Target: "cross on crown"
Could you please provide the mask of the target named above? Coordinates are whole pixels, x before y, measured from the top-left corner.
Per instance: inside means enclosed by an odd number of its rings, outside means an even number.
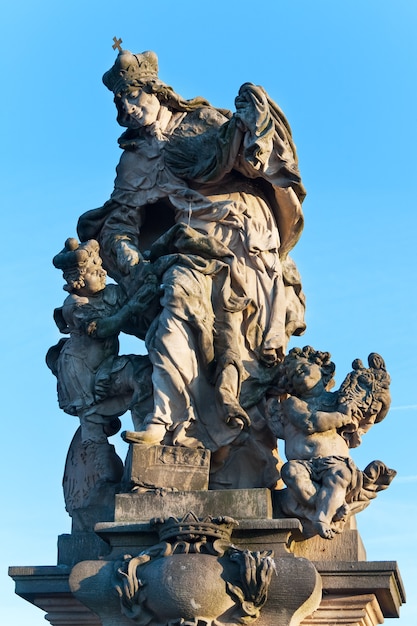
[[[112,47],[115,51],[116,49],[120,52],[122,51],[121,44],[123,40],[121,38],[117,39],[116,37],[117,36],[113,37],[114,45],[113,43]]]

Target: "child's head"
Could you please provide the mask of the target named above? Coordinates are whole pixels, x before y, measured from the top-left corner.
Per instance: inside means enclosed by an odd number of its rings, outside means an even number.
[[[54,266],[63,271],[63,276],[67,283],[64,287],[65,291],[74,292],[80,295],[91,295],[100,291],[105,288],[106,272],[102,267],[102,263],[99,253],[99,246],[98,242],[94,240],[90,240],[84,243],[80,243],[74,238],[68,238],[65,243],[64,249],[53,258],[53,262]]]
[[[328,391],[334,386],[334,379],[335,365],[330,359],[331,355],[327,352],[322,352],[314,350],[310,345],[303,348],[293,348],[284,359],[282,366],[282,372],[279,384],[280,391],[294,395],[302,391],[306,391],[314,386],[321,380],[323,384],[324,389]]]

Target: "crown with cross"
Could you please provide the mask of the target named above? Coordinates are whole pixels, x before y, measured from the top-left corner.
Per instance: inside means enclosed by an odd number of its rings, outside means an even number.
[[[119,94],[133,86],[142,86],[148,79],[157,78],[158,72],[158,59],[156,54],[151,51],[146,51],[142,53],[134,54],[127,50],[123,50],[120,45],[122,41],[115,38],[113,48],[119,50],[119,53],[114,64],[111,69],[104,74],[102,79],[105,86],[115,94]]]

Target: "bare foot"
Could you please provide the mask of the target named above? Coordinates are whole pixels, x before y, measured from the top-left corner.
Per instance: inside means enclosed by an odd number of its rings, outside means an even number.
[[[334,532],[331,527],[327,523],[321,522],[314,522],[314,527],[315,529],[322,538],[328,539],[332,539],[335,535]]]
[[[336,512],[336,513],[333,518],[333,521],[337,522],[338,521],[346,521],[349,510],[348,506],[345,502]]]

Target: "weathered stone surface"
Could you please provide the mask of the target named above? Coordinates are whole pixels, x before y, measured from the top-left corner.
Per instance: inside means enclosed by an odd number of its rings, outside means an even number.
[[[322,560],[336,561],[340,560],[345,561],[366,561],[366,551],[359,533],[357,529],[356,519],[353,514],[347,519],[342,533],[335,535],[331,542],[317,535],[307,539],[303,533],[298,533],[295,531],[292,535],[292,542],[290,547],[293,554],[299,557],[303,557],[313,561]],[[273,514],[274,518],[286,518],[280,506],[281,491],[276,491],[272,493],[273,499]]]
[[[291,544],[291,550],[296,556],[306,558],[313,561],[323,560],[335,562],[339,560],[356,562],[357,561],[366,561],[366,552],[362,540],[358,531],[354,529],[345,529],[342,534],[335,536],[331,542],[317,535],[311,538],[295,541]]]
[[[272,509],[271,494],[268,489],[200,491],[181,491],[170,493],[149,493],[117,494],[115,502],[115,522],[146,522],[155,517],[181,516],[191,510],[198,516],[202,517],[207,515],[218,516],[226,514],[237,519],[253,519],[272,518]]]
[[[295,519],[272,520],[268,519],[238,520],[238,524],[234,529],[232,535],[233,543],[245,549],[256,551],[273,550],[277,557],[292,555],[290,551],[291,541],[291,535],[295,532],[300,534],[300,522]],[[121,522],[107,523],[96,524],[96,533],[111,546],[111,551],[107,555],[107,559],[115,559],[126,553],[132,554],[148,548],[157,542],[157,531],[151,523],[137,523]]]
[[[47,362],[57,379],[60,408],[80,418],[80,431],[67,460],[64,487],[67,509],[73,517],[75,531],[89,531],[97,519],[88,507],[104,508],[104,521],[120,481],[121,463],[106,439],[119,428],[119,416],[130,409],[135,429],[123,435],[131,445],[124,477],[124,489],[206,489],[276,488],[280,476],[287,486],[280,505],[284,515],[301,519],[305,537],[317,535],[330,540],[342,530],[349,515],[364,508],[396,475],[380,461],[373,461],[361,472],[348,454],[369,428],[386,416],[390,405],[389,378],[382,357],[372,352],[366,368],[357,358],[338,393],[330,393],[335,369],[329,355],[307,346],[284,353],[290,337],[304,332],[304,297],[297,268],[288,255],[300,237],[303,227],[302,202],[305,195],[290,127],[283,113],[262,88],[246,82],[236,96],[234,113],[215,108],[202,98],[185,100],[159,79],[157,56],[152,52],[136,54],[120,49],[114,64],[103,76],[104,83],[113,93],[120,125],[127,129],[119,139],[122,153],[111,198],[102,207],[83,213],[78,222],[79,241],[70,237],[52,262],[63,272],[69,297],[54,313],[58,329],[69,336],[48,351]],[[122,331],[145,340],[147,355],[118,355],[118,336]],[[287,461],[283,466],[277,455],[276,437],[284,438]],[[106,286],[106,272],[117,283]],[[209,480],[204,472],[209,462]]]
[[[298,559],[290,556],[275,559],[278,575],[272,577],[267,601],[256,624],[260,626],[297,626],[300,622],[308,626],[372,626],[382,622],[382,618],[398,617],[401,604],[405,601],[405,594],[396,562],[331,563],[317,562],[313,564],[303,559]],[[83,626],[87,624],[109,626],[128,626],[133,622],[121,614],[117,598],[107,591],[111,587],[115,561],[95,561],[81,562],[72,572],[72,584],[76,598],[70,590],[69,579],[71,568],[63,566],[21,567],[9,568],[9,573],[16,582],[16,593],[48,613],[47,617],[53,626]],[[101,621],[90,611],[107,612]],[[320,578],[323,586],[322,597],[320,590]]]
[[[101,207],[81,215],[77,229],[80,241],[69,238],[53,263],[63,270],[69,296],[55,317],[60,331],[71,335],[48,352],[48,364],[57,376],[60,407],[80,418],[83,442],[103,451],[109,422],[130,408],[138,443],[203,448],[212,452],[210,485],[217,489],[274,487],[278,480],[276,445],[265,418],[265,399],[279,372],[278,366],[291,336],[303,333],[305,301],[298,270],[288,254],[298,241],[303,227],[302,202],[305,196],[290,127],[282,111],[261,87],[246,82],[237,92],[235,113],[214,107],[201,97],[185,100],[159,79],[157,56],[153,53],[132,54],[121,49],[114,64],[102,79],[113,93],[120,124],[127,129],[118,142],[123,150],[111,198]],[[117,355],[117,336],[122,331],[145,340],[149,356]],[[109,467],[101,472],[107,482],[115,482]],[[105,286],[105,271],[117,283]],[[91,275],[94,264],[99,274]]]
[[[197,624],[191,617],[199,615],[200,624],[240,624],[245,611],[247,624],[256,618],[256,624],[263,626],[294,626],[320,605],[321,596],[321,581],[313,564],[309,560],[296,558],[284,548],[292,531],[300,526],[298,520],[247,520],[238,526],[229,518],[198,520],[191,514],[175,523],[168,520],[169,531],[159,530],[160,536],[169,543],[158,543],[157,533],[153,529],[153,544],[150,540],[151,525],[116,525],[104,524],[96,529],[112,544],[111,562],[86,561],[75,566],[71,572],[70,585],[76,597],[100,615],[115,615],[115,596],[102,590],[110,585],[115,571],[121,572],[115,579],[121,599],[124,614],[140,616],[146,623],[175,623],[176,610],[180,610],[188,623]],[[221,525],[227,523],[232,531],[232,545],[215,534],[209,538],[213,522]],[[160,592],[161,586],[167,589],[168,601]],[[199,535],[207,535],[206,541],[199,540]],[[236,568],[235,562],[240,564],[241,574]],[[274,559],[271,549],[279,552]],[[266,566],[269,572],[268,577],[263,573]],[[160,619],[151,620],[157,612]],[[141,584],[145,591],[141,600]],[[134,598],[131,594],[134,589],[138,590]],[[193,608],[190,603],[193,598],[196,604]],[[202,613],[195,612],[198,604]],[[175,578],[176,584],[167,582]],[[229,581],[227,588],[223,581]],[[126,545],[130,541],[136,545]]]
[[[114,563],[106,561],[84,561],[79,563],[72,569],[68,582],[72,594],[76,599],[99,617],[102,626],[132,626],[132,621],[121,613],[120,609],[120,605],[117,594],[113,593],[113,585]]]
[[[158,519],[151,525],[156,528],[159,540],[156,544],[133,555],[125,555],[116,560],[114,567],[115,574],[113,585],[119,596],[121,612],[139,622],[159,624],[185,623],[220,624],[249,624],[256,620],[267,599],[271,579],[276,571],[273,550],[251,551],[231,543],[231,535],[238,522],[227,516],[198,518],[191,512],[180,518]]]
[[[106,497],[103,487],[109,486],[109,490],[120,482],[123,471],[123,464],[108,441],[108,436],[116,433],[120,428],[119,416],[131,409],[134,422],[151,393],[150,363],[147,357],[138,355],[118,356],[118,336],[122,330],[130,330],[130,319],[137,311],[135,304],[129,300],[120,285],[106,285],[106,272],[102,267],[98,243],[93,240],[81,243],[72,237],[65,241],[64,249],[53,258],[54,265],[62,271],[66,283],[65,288],[69,293],[62,307],[55,309],[54,318],[60,331],[68,336],[49,349],[45,360],[57,379],[58,403],[66,413],[80,417],[80,426],[73,439],[68,453],[63,483],[66,507],[70,515],[78,513],[80,521],[77,530],[86,530],[88,524],[84,523],[82,509],[92,505],[98,507]]]
[[[375,626],[384,622],[384,616],[376,598],[373,594],[363,594],[359,595],[324,596],[319,607],[313,614],[302,621],[302,626]]]
[[[45,619],[55,626],[102,626],[102,622],[97,615],[93,613],[71,593],[68,580],[71,568],[63,565],[59,566],[9,567],[9,575],[14,579],[16,586],[16,593],[39,608],[46,613]]]
[[[272,577],[267,601],[255,623],[260,626],[297,626],[305,616],[313,612],[321,602],[321,589],[320,578],[311,562],[302,559],[288,558],[286,559],[275,559],[275,566],[277,574]],[[106,562],[88,561],[77,565],[71,573],[70,584],[74,594],[78,599],[92,610],[102,616],[102,625],[131,624],[131,620],[121,615],[118,600],[110,591],[114,568],[113,563]],[[238,623],[230,618],[230,613],[226,612],[226,623],[221,618],[215,623],[232,625]],[[203,578],[198,584],[204,587],[206,583]],[[207,625],[212,622],[202,620],[201,624]],[[214,598],[208,594],[207,599]]]
[[[399,617],[399,608],[406,598],[403,584],[397,563],[392,561],[364,562],[355,563],[339,561],[334,563],[323,561],[314,563],[321,576],[325,593],[331,595],[355,595],[371,593],[375,594],[384,617]]]
[[[298,520],[281,519],[241,520],[238,526],[228,518],[219,518],[230,524],[232,529],[231,542],[243,554],[247,551],[260,554],[273,550],[275,554],[274,563],[278,574],[271,577],[267,601],[263,607],[256,623],[262,626],[295,626],[303,620],[308,624],[326,625],[333,624],[372,626],[382,617],[398,617],[400,607],[406,597],[396,563],[391,562],[317,561],[296,557],[289,551],[294,544],[290,537],[300,535],[300,524]],[[104,523],[97,526],[97,532],[110,544],[107,558],[80,562],[72,569],[67,566],[56,567],[10,568],[10,575],[15,579],[17,593],[39,606],[53,608],[53,624],[64,625],[70,610],[74,626],[81,626],[85,623],[97,624],[89,614],[84,613],[69,591],[68,578],[71,571],[71,589],[76,598],[91,610],[100,614],[104,626],[126,625],[132,622],[121,614],[117,597],[109,591],[114,583],[115,564],[126,555],[150,555],[151,562],[164,544],[159,543],[157,527],[148,524]],[[195,523],[196,517],[191,515],[164,537],[174,537],[180,530],[184,536],[178,544],[183,552],[187,536],[196,537],[186,529]],[[200,532],[205,533],[203,524],[197,523]],[[175,542],[171,541],[175,553]],[[198,550],[193,555],[198,558]]]
[[[58,565],[64,565],[72,567],[79,561],[93,559],[102,558],[108,555],[110,550],[108,544],[101,539],[95,532],[73,532],[70,534],[63,534],[58,537]]]
[[[207,490],[209,481],[210,455],[209,450],[174,446],[165,446],[157,445],[149,446],[131,443],[126,461],[125,472],[123,479],[123,488],[128,491],[134,488],[138,491],[159,488],[184,491]]]
[[[322,596],[322,587],[320,577],[310,561],[296,558],[291,559],[283,558],[275,560],[277,574],[271,586],[270,601],[261,614],[256,626],[298,626],[304,617],[316,610],[320,604]]]

